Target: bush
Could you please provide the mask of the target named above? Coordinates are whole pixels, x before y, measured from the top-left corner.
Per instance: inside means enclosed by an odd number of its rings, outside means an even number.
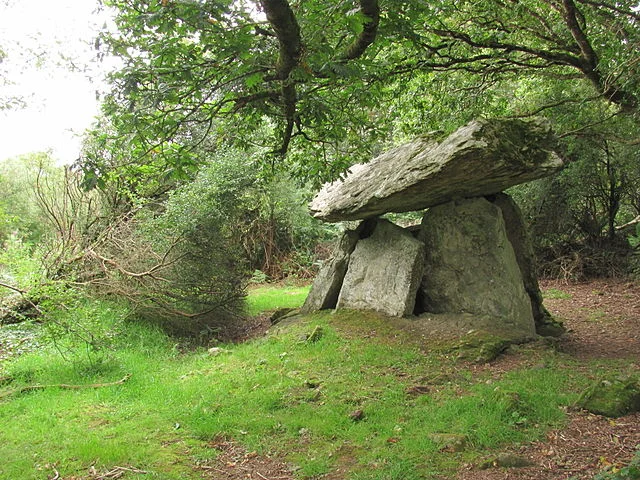
[[[244,198],[244,213],[237,227],[247,260],[252,269],[262,271],[269,279],[276,280],[292,277],[307,279],[313,277],[317,271],[316,256],[316,246],[333,235],[332,227],[324,225],[309,215],[307,205],[311,196],[309,191],[287,180],[267,180],[258,178],[250,192]]]
[[[234,226],[241,213],[242,198],[253,181],[246,168],[242,168],[228,155],[221,155],[217,161],[203,169],[194,181],[177,188],[160,204],[146,200],[137,209],[121,217],[109,230],[99,248],[94,249],[90,262],[102,272],[92,283],[104,294],[123,296],[129,300],[137,316],[147,321],[159,324],[176,334],[194,336],[201,335],[208,336],[241,317],[248,270]]]

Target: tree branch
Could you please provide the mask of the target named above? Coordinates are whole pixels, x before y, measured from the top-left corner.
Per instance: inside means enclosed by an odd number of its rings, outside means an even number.
[[[295,86],[292,84],[284,84],[282,90],[286,124],[281,146],[275,153],[281,156],[285,155],[288,149],[291,140],[296,117],[296,100],[297,102]]]
[[[565,21],[569,30],[580,50],[582,60],[580,69],[596,88],[600,92],[610,101],[618,105],[625,111],[631,111],[636,109],[638,105],[637,99],[627,92],[623,91],[613,85],[608,85],[603,81],[602,76],[598,69],[599,63],[599,59],[583,29],[580,25],[578,18],[579,12],[573,0],[563,0],[564,14]]]
[[[640,14],[630,9],[619,8],[617,4],[608,4],[604,2],[589,0],[578,0],[579,3],[585,4],[589,5],[598,9],[608,10],[616,13],[617,14],[625,16],[635,20],[640,21]]]
[[[593,71],[597,68],[598,62],[598,57],[587,37],[580,25],[578,19],[578,11],[573,1],[574,0],[563,0],[565,22],[572,36],[580,49],[581,55],[589,71]]]
[[[443,47],[433,47],[431,51],[437,53],[445,60],[442,65],[437,62],[433,62],[433,68],[450,68],[454,65],[465,63],[475,63],[480,59],[503,61],[511,65],[531,68],[535,66],[519,63],[517,59],[506,56],[513,52],[525,55],[545,61],[551,64],[562,65],[576,69],[609,101],[617,105],[625,112],[632,112],[638,110],[638,99],[631,93],[604,81],[598,69],[599,65],[599,60],[579,22],[579,13],[575,7],[573,0],[563,0],[566,9],[564,13],[565,21],[579,49],[579,56],[567,50],[566,46],[558,45],[559,51],[534,48],[524,45],[499,42],[492,40],[481,40],[472,38],[469,34],[458,31],[446,29],[431,29],[431,32],[442,38],[449,38],[463,43],[473,48],[501,51],[501,57],[478,55],[476,57],[454,58],[440,52]]]
[[[29,385],[21,387],[5,392],[0,395],[0,399],[3,399],[12,395],[22,393],[28,391],[42,390],[51,388],[55,388],[71,390],[76,390],[88,388],[100,388],[121,385],[128,381],[132,374],[126,374],[124,377],[117,381],[105,383],[97,383],[84,385],[62,384],[38,385]]]
[[[363,23],[363,29],[359,36],[352,42],[343,54],[341,60],[352,60],[358,58],[366,51],[367,47],[373,43],[376,37],[380,18],[380,8],[377,0],[360,0],[360,11],[366,18]]]
[[[522,45],[508,43],[504,43],[491,40],[487,41],[474,40],[468,34],[452,30],[433,29],[432,32],[441,37],[445,38],[449,38],[460,41],[474,48],[482,48],[492,50],[501,50],[506,53],[515,52],[525,53],[544,60],[559,64],[571,66],[579,69],[582,65],[579,58],[568,53],[550,51],[532,48]]]
[[[284,157],[287,152],[292,135],[296,112],[296,93],[295,86],[289,79],[290,72],[299,64],[303,51],[303,46],[300,29],[293,11],[286,0],[261,0],[261,4],[269,22],[272,26],[279,43],[279,56],[273,77],[266,80],[278,80],[283,81],[282,92],[283,107],[286,123],[282,144],[274,153]]]
[[[261,5],[267,17],[267,19],[273,28],[279,43],[279,57],[276,64],[274,80],[286,80],[294,67],[298,65],[303,51],[303,47],[300,30],[295,14],[286,0],[261,0]]]
[[[24,295],[28,293],[27,291],[21,289],[10,285],[3,282],[0,282],[0,287],[3,287],[16,292],[24,296]]]

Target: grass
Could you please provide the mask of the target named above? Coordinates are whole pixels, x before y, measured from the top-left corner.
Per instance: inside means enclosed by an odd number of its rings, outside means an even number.
[[[280,287],[267,285],[252,288],[247,299],[247,309],[249,314],[256,315],[261,312],[274,310],[282,308],[296,308],[301,306],[309,292],[310,286],[284,286]]]
[[[27,384],[88,384],[110,382],[132,374],[125,384],[101,388],[67,389],[55,387],[0,397],[0,479],[41,479],[60,471],[61,478],[82,477],[92,468],[103,473],[117,466],[135,467],[148,473],[127,472],[126,478],[195,479],[203,475],[193,465],[212,465],[219,452],[211,446],[220,438],[233,439],[251,452],[275,455],[296,466],[296,477],[311,479],[348,466],[348,479],[425,479],[453,474],[460,464],[477,460],[505,447],[541,438],[548,429],[563,424],[565,406],[572,404],[587,381],[562,354],[538,348],[525,353],[540,356],[540,363],[551,367],[512,371],[494,379],[489,371],[479,373],[443,350],[431,351],[407,334],[393,329],[382,316],[352,312],[307,315],[299,322],[274,329],[270,335],[241,345],[223,345],[229,352],[212,357],[205,348],[184,353],[159,330],[133,323],[125,324],[113,305],[102,318],[105,331],[111,328],[112,350],[90,354],[81,348],[65,362],[52,348],[20,357],[6,364],[0,374],[13,380],[0,386],[0,396]],[[252,289],[248,301],[251,312],[301,305],[306,293],[304,288],[269,288]],[[464,451],[450,452],[430,434],[461,434],[466,444]],[[323,334],[316,343],[302,340],[318,326]],[[427,384],[427,394],[410,394],[411,386]],[[353,419],[355,410],[363,411],[362,419]],[[94,304],[97,313],[106,311],[104,305]],[[623,363],[605,368],[622,368]]]
[[[570,299],[572,298],[571,294],[568,293],[556,288],[548,288],[550,289],[545,289],[543,292],[543,297],[547,299]]]

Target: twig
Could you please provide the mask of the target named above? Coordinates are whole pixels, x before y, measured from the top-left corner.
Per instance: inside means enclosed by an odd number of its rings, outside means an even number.
[[[99,383],[84,385],[55,384],[43,385],[30,385],[17,388],[18,389],[11,390],[0,395],[0,399],[16,394],[23,393],[27,391],[41,390],[49,388],[74,389],[95,388],[99,388],[120,385],[124,384],[131,376],[131,374],[126,374],[123,378],[115,382],[103,383]],[[123,466],[118,468],[124,468]]]
[[[615,229],[617,230],[621,230],[627,227],[635,225],[639,223],[640,223],[640,215],[639,215],[632,220],[622,225],[616,226]]]
[[[54,467],[52,467],[55,474],[54,475],[50,480],[58,480],[60,479],[60,475],[56,468]]]
[[[0,287],[3,287],[14,291],[23,295],[27,293],[27,291],[23,290],[13,286],[0,282]]]
[[[146,471],[134,468],[116,466],[116,467],[106,473],[96,477],[96,480],[105,480],[109,479],[114,480],[120,478],[124,475],[124,472],[130,472],[144,474],[149,473]]]

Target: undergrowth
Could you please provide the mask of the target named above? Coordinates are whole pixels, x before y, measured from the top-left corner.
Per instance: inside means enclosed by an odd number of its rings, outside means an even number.
[[[221,437],[241,444],[249,452],[274,455],[291,465],[298,478],[318,478],[339,468],[350,472],[345,479],[421,479],[453,475],[462,463],[475,462],[499,449],[542,438],[547,429],[563,425],[565,408],[573,403],[586,380],[569,359],[551,349],[528,347],[543,367],[509,372],[498,377],[461,362],[441,347],[433,351],[407,333],[393,330],[382,316],[354,312],[313,314],[273,329],[269,335],[243,344],[220,345],[212,352],[205,347],[185,352],[169,336],[147,325],[124,323],[115,305],[92,304],[103,311],[101,328],[110,342],[105,352],[89,356],[79,345],[67,361],[49,347],[7,362],[0,373],[0,459],[0,479],[50,479],[58,471],[61,478],[81,478],[91,471],[106,472],[117,465],[146,472],[127,471],[126,478],[201,479],[202,466],[213,466],[218,452],[213,446]],[[251,291],[248,308],[255,313],[261,310],[300,305],[304,299],[304,289],[265,289]],[[437,434],[458,435],[465,447],[459,450],[442,442]],[[117,385],[71,389],[60,385],[102,385],[128,377],[127,381]],[[20,390],[27,385],[58,385],[30,391]],[[623,369],[622,363],[599,368]],[[307,339],[314,330],[322,334]]]

